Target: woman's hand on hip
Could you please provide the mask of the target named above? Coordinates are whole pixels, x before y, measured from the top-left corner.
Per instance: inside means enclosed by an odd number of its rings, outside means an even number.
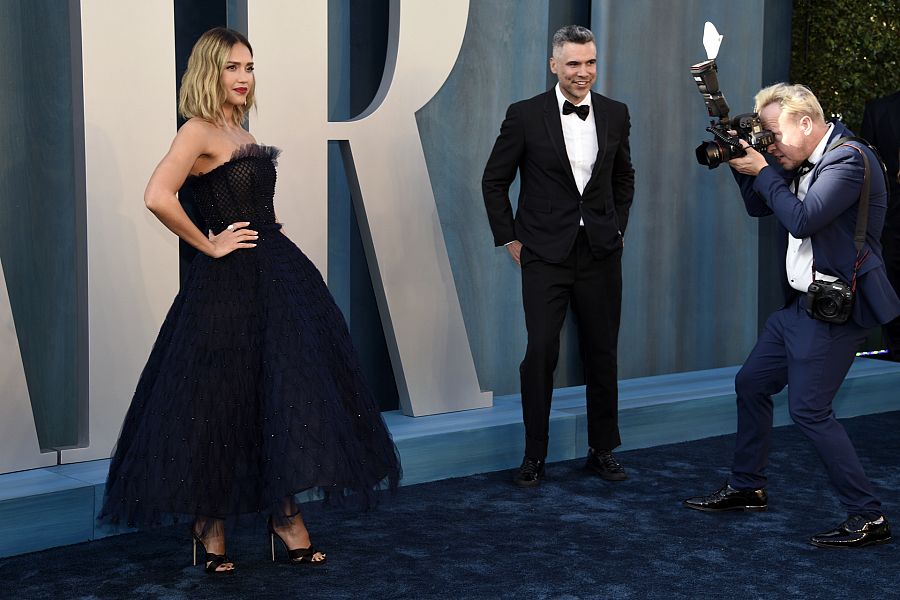
[[[213,246],[213,250],[207,254],[214,258],[220,258],[229,254],[234,251],[239,249],[256,247],[257,243],[253,243],[258,239],[258,232],[247,228],[250,222],[237,222],[230,225],[215,236],[210,231],[208,237]]]

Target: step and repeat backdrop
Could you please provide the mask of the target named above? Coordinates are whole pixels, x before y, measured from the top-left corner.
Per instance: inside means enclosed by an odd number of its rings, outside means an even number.
[[[143,364],[179,284],[179,242],[143,206],[144,185],[177,131],[176,101],[179,75],[194,39],[207,28],[223,24],[246,32],[255,50],[258,108],[248,126],[258,141],[282,148],[275,208],[288,233],[321,269],[347,319],[381,407],[419,416],[490,406],[493,396],[516,393],[525,337],[518,268],[492,242],[481,199],[480,176],[508,104],[538,94],[555,84],[547,66],[553,30],[571,22],[591,27],[598,40],[598,92],[629,104],[636,193],[623,256],[624,302],[619,353],[622,379],[740,364],[756,337],[767,231],[746,215],[726,168],[709,171],[695,163],[693,148],[705,138],[706,112],[688,68],[706,57],[700,40],[705,20],[712,21],[725,36],[719,58],[720,80],[734,113],[752,110],[752,95],[763,85],[787,78],[790,39],[790,3],[759,0],[739,4],[699,1],[395,0],[231,0],[123,2],[116,0],[5,0],[0,6],[0,46],[10,74],[0,113],[0,445],[0,473],[109,456]],[[560,387],[583,382],[573,327],[567,324],[557,380]]]

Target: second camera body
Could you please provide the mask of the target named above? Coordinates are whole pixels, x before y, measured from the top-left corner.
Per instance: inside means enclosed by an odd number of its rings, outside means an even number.
[[[838,280],[831,282],[816,279],[809,287],[805,299],[806,311],[810,317],[823,321],[839,324],[845,323],[850,317],[854,301],[854,293],[852,287],[843,281]]]

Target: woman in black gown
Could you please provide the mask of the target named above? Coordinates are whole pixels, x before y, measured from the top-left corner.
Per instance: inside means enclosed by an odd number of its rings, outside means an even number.
[[[167,316],[138,383],[111,462],[100,521],[139,528],[189,520],[195,543],[205,546],[207,573],[228,573],[235,567],[225,555],[224,519],[253,512],[267,515],[274,561],[274,537],[279,537],[294,564],[324,564],[326,556],[313,548],[294,495],[315,488],[331,499],[351,495],[366,501],[385,483],[395,488],[401,475],[396,449],[364,381],[344,321],[315,266],[281,231],[273,207],[278,149],[260,145],[241,126],[254,100],[253,50],[243,34],[220,27],[206,32],[194,46],[180,90],[179,110],[187,119],[150,179],[145,194],[146,205],[165,226],[199,251]],[[188,218],[175,195],[179,190],[192,195],[211,233],[204,235]]]

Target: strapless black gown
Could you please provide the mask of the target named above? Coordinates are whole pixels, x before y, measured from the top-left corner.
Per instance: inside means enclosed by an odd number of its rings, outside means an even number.
[[[214,233],[234,222],[247,221],[260,235],[255,249],[240,249],[218,260],[199,253],[193,260],[184,284],[168,314],[140,378],[112,458],[100,522],[140,527],[167,524],[200,516],[222,518],[249,513],[280,514],[284,498],[315,487],[331,499],[353,496],[368,503],[379,487],[396,487],[401,473],[397,452],[377,407],[364,382],[346,324],[315,266],[279,229],[273,207],[278,149],[254,144],[241,147],[228,162],[199,177],[190,177],[184,187],[193,193],[204,221]]]

